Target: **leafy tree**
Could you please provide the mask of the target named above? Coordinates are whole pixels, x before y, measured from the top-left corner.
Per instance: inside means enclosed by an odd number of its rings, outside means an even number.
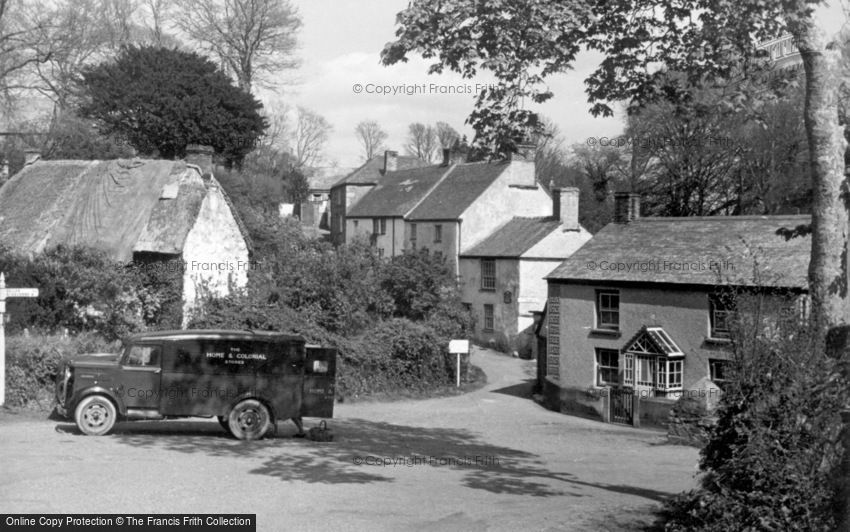
[[[686,0],[671,3],[667,0],[578,2],[509,0],[501,2],[480,2],[473,0],[449,0],[438,3],[415,0],[398,16],[397,40],[386,45],[381,55],[384,65],[404,61],[411,51],[435,59],[428,71],[438,73],[448,68],[470,79],[482,68],[495,74],[497,86],[481,93],[468,120],[478,132],[479,142],[492,145],[497,152],[508,152],[540,124],[535,113],[521,107],[524,101],[540,103],[554,96],[545,84],[546,77],[569,69],[582,46],[601,52],[604,57],[598,69],[586,80],[593,114],[613,114],[608,102],[628,100],[635,107],[676,91],[676,86],[662,84],[666,71],[684,73],[691,87],[717,80],[738,80],[740,89],[731,102],[744,112],[763,96],[757,91],[750,91],[740,76],[753,70],[754,44],[788,33],[793,35],[800,51],[806,76],[805,119],[813,186],[812,252],[809,273],[813,322],[824,335],[827,326],[844,322],[848,303],[845,256],[848,245],[848,214],[843,197],[846,142],[839,119],[838,93],[843,83],[841,17],[827,11],[832,2],[793,0],[783,2]]]
[[[377,154],[383,149],[384,143],[388,137],[387,133],[383,130],[377,122],[373,121],[364,121],[357,124],[355,131],[356,136],[363,146],[366,160],[370,159]]]
[[[258,78],[265,78],[282,70],[297,67],[297,61],[293,58],[297,45],[297,33],[302,23],[296,8],[287,0],[178,0],[177,25],[192,39],[218,58],[237,79],[239,87],[249,93]]]
[[[394,315],[415,320],[422,320],[431,313],[454,284],[453,275],[443,256],[423,248],[412,251],[406,249],[403,254],[394,256],[382,268],[380,285],[389,295],[394,303]]]
[[[84,102],[80,109],[82,116],[95,119],[104,132],[123,137],[141,153],[146,155],[157,154],[165,158],[181,157],[189,143],[209,145],[229,164],[239,164],[251,150],[267,126],[259,112],[262,106],[253,96],[232,85],[229,79],[210,61],[194,53],[146,46],[125,46],[115,61],[85,69],[83,73]]]

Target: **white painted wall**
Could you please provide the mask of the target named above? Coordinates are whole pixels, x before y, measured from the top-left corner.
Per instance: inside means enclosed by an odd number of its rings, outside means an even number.
[[[188,234],[183,249],[183,260],[187,262],[183,280],[183,317],[185,327],[189,312],[197,306],[199,293],[204,286],[214,295],[223,296],[229,294],[232,289],[245,287],[247,283],[247,273],[250,268],[248,248],[230,208],[218,186],[208,186],[208,191],[201,206],[196,222]]]

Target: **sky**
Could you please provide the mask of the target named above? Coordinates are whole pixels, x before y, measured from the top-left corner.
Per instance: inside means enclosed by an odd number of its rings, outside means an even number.
[[[446,122],[471,139],[473,131],[463,123],[473,108],[476,86],[492,82],[492,78],[462,79],[458,74],[427,75],[427,61],[415,57],[407,63],[386,67],[379,65],[380,52],[394,37],[396,14],[407,6],[407,0],[295,0],[303,21],[300,35],[300,69],[285,76],[293,79],[273,90],[258,91],[258,95],[270,108],[304,106],[324,116],[333,126],[326,149],[326,166],[356,167],[364,161],[363,148],[354,134],[355,125],[364,120],[376,120],[388,134],[387,147],[403,153],[408,124],[415,122],[433,124],[439,121]],[[622,117],[596,118],[589,114],[583,81],[598,63],[598,58],[586,53],[577,58],[575,70],[552,78],[549,85],[556,96],[536,109],[558,126],[567,146],[585,141],[590,136],[617,136],[623,129]],[[398,87],[395,94],[380,94],[383,86]]]

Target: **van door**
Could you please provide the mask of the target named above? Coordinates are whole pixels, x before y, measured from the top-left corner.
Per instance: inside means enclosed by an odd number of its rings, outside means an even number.
[[[306,350],[306,357],[304,367],[304,377],[302,387],[302,410],[301,415],[305,417],[316,417],[329,418],[333,417],[333,411],[335,395],[336,349],[307,345]]]
[[[161,392],[161,374],[162,346],[158,344],[142,343],[134,343],[127,347],[121,361],[121,370],[116,383],[116,393],[122,400],[127,408],[153,410],[158,409]]]

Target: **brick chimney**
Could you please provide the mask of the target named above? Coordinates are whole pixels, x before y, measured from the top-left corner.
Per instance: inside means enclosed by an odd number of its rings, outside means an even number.
[[[580,227],[578,219],[579,211],[579,189],[574,187],[551,188],[553,207],[553,217],[560,220],[563,231],[579,231]]]
[[[640,217],[640,195],[635,193],[625,192],[619,192],[614,194],[615,203],[614,220],[615,223],[628,223],[637,219]]]
[[[199,167],[201,175],[206,178],[212,175],[213,165],[213,159],[212,159],[214,151],[211,146],[194,144],[189,144],[186,148],[185,162]]]
[[[24,165],[27,166],[34,163],[40,159],[40,151],[36,149],[27,149],[24,151],[25,157]]]
[[[393,172],[398,170],[398,152],[391,150],[386,150],[384,156],[384,164],[383,173],[385,174],[388,172]]]

